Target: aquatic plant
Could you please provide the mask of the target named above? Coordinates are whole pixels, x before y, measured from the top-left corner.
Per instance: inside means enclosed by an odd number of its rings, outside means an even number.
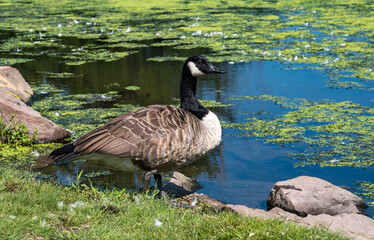
[[[0,113],[0,144],[7,144],[13,146],[29,146],[35,143],[36,138],[38,133],[37,131],[34,132],[30,138],[29,133],[29,131],[25,126],[23,123],[19,123],[14,120],[14,115],[12,115],[10,120],[8,121],[2,121],[2,117]]]
[[[35,110],[39,111],[45,117],[59,125],[71,131],[71,137],[73,140],[78,138],[87,132],[105,123],[113,118],[138,108],[139,107],[129,104],[130,105],[113,104],[119,95],[115,92],[100,94],[60,94],[64,91],[48,84],[42,84],[38,86],[33,86],[37,98],[32,102],[31,107]],[[107,106],[103,107],[103,103],[107,103]]]
[[[231,123],[223,122],[223,127],[241,130],[237,136],[257,137],[262,138],[264,142],[276,144],[289,144],[302,143],[305,150],[298,153],[288,153],[290,157],[299,160],[296,165],[301,166],[312,164],[318,164],[321,166],[339,166],[366,167],[374,165],[374,134],[372,130],[374,129],[374,109],[347,101],[342,102],[326,101],[317,102],[304,99],[289,99],[285,97],[279,97],[268,95],[257,96],[235,97],[229,99],[234,100],[265,101],[271,101],[283,111],[278,115],[269,115],[259,117],[255,116],[248,118],[246,122],[242,123]]]
[[[370,44],[374,31],[373,2],[368,0],[339,0],[326,2],[320,1],[289,1],[285,0],[271,1],[214,1],[204,0],[192,2],[175,0],[171,1],[121,1],[113,0],[106,2],[95,0],[80,4],[71,0],[55,1],[36,0],[26,1],[5,0],[0,3],[2,10],[0,14],[0,30],[3,39],[0,50],[3,54],[1,63],[11,64],[34,60],[43,55],[54,57],[68,65],[80,65],[88,62],[105,61],[114,61],[137,52],[138,48],[168,46],[176,50],[204,48],[211,61],[237,63],[258,60],[273,60],[282,62],[293,68],[298,68],[300,63],[314,69],[321,69],[335,78],[326,85],[330,87],[371,89],[374,74],[372,66],[374,51]],[[148,58],[153,61],[179,61],[185,58],[182,51],[173,51],[165,55]],[[354,78],[358,81],[344,80],[345,77]]]

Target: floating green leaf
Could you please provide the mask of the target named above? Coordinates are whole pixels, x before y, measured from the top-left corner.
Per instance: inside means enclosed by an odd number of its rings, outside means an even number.
[[[141,88],[138,86],[128,86],[124,88],[127,90],[132,91],[140,90],[139,89]]]

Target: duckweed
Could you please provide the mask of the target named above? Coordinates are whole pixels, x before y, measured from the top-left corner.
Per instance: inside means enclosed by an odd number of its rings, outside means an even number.
[[[285,97],[280,97],[268,95],[260,95],[262,96],[244,97],[233,97],[231,100],[272,101],[283,110],[281,115],[270,115],[267,117],[249,117],[245,123],[231,123],[223,122],[223,128],[232,128],[242,130],[238,136],[257,137],[261,138],[266,142],[276,144],[292,144],[299,143],[303,144],[305,150],[300,153],[289,153],[290,157],[299,160],[295,165],[302,166],[313,164],[318,164],[321,166],[337,166],[366,167],[374,165],[374,134],[372,130],[374,129],[374,109],[371,107],[364,106],[347,101],[342,102],[324,101],[318,102],[301,99],[289,99]]]
[[[45,117],[67,129],[69,129],[72,133],[71,138],[74,140],[78,138],[87,132],[105,123],[111,119],[137,108],[137,106],[129,105],[112,104],[112,107],[102,107],[103,103],[108,103],[109,105],[114,102],[119,95],[113,91],[111,93],[101,94],[77,94],[73,95],[65,94],[60,94],[64,91],[47,84],[42,84],[38,86],[34,86],[34,88],[36,95],[41,94],[41,97],[33,101],[31,107],[40,112]]]
[[[215,1],[205,0],[192,2],[178,1],[121,1],[113,0],[106,2],[95,0],[80,4],[71,0],[55,1],[38,0],[26,1],[5,0],[1,2],[0,29],[5,37],[0,47],[4,57],[0,61],[10,65],[36,59],[42,55],[60,58],[66,65],[80,65],[88,62],[105,61],[114,61],[136,52],[138,48],[167,46],[177,49],[187,49],[204,48],[211,61],[249,62],[255,60],[272,60],[291,63],[290,67],[297,68],[293,63],[307,64],[310,68],[324,70],[334,78],[326,86],[337,88],[370,88],[374,75],[372,66],[374,51],[370,43],[373,37],[374,3],[368,0],[304,1],[300,0],[291,2],[286,0],[272,1]],[[153,61],[179,61],[187,57],[170,52],[165,55],[147,59]],[[344,80],[345,77],[356,78],[358,81]]]

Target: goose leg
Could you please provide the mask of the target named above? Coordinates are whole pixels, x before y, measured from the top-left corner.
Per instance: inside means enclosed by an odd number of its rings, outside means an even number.
[[[147,172],[144,174],[144,178],[142,192],[144,193],[148,191],[149,189],[150,181],[152,176],[154,172],[155,171],[150,171],[148,172]]]
[[[155,174],[153,175],[157,184],[158,188],[160,192],[161,197],[167,197],[167,193],[164,190],[162,183],[162,176],[159,174]]]

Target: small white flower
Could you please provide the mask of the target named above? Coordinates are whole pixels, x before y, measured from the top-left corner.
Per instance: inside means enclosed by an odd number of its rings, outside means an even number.
[[[58,202],[57,206],[59,207],[57,208],[61,208],[59,209],[63,208],[64,204],[63,200],[62,202],[61,200],[60,202]]]
[[[298,56],[296,55],[295,54],[294,61],[298,60]]]
[[[126,31],[127,33],[130,32],[131,32],[131,30],[129,26]]]
[[[160,222],[156,217],[155,220],[155,226],[159,227],[162,226],[162,222]]]
[[[325,65],[329,63],[328,59],[321,64],[325,64]]]
[[[80,208],[84,206],[84,202],[82,201],[77,201],[69,205],[69,209],[70,211],[74,211],[75,208]]]
[[[86,22],[86,25],[92,25],[92,22]]]
[[[230,62],[227,63],[229,64],[235,64],[235,62],[234,61],[230,61]]]
[[[140,205],[140,200],[138,196],[136,196],[134,197],[135,203],[136,205]]]
[[[303,47],[305,48],[309,48],[311,46],[308,44]]]
[[[199,30],[196,32],[191,34],[194,36],[199,36],[203,33],[201,32],[203,31]]]
[[[327,47],[324,47],[325,52],[326,51],[330,51],[331,50]]]
[[[346,46],[346,44],[344,43],[339,46]]]
[[[181,40],[182,39],[186,38],[186,36],[181,36]]]
[[[74,22],[75,24],[79,24],[80,22],[75,19],[74,18]]]
[[[62,33],[58,33],[58,37],[61,37],[62,35]]]
[[[195,197],[193,201],[192,200],[191,204],[192,207],[196,206],[196,205],[198,202],[197,198]]]
[[[56,111],[55,116],[58,117],[59,115],[58,111],[57,113]]]
[[[62,26],[62,24],[58,24],[58,28],[61,28]]]
[[[250,237],[254,236],[256,234],[254,233],[250,233],[249,236]]]
[[[41,226],[44,228],[47,224],[45,220],[41,221],[40,222]]]
[[[39,154],[37,150],[36,150],[30,153],[34,154],[36,157],[39,157],[40,154]]]
[[[335,159],[331,160],[330,159],[330,163],[335,163],[340,161],[336,159]]]
[[[35,220],[39,217],[37,216],[35,216],[31,219],[34,220]]]
[[[16,218],[16,216],[10,215],[9,214],[9,218],[14,219]]]

